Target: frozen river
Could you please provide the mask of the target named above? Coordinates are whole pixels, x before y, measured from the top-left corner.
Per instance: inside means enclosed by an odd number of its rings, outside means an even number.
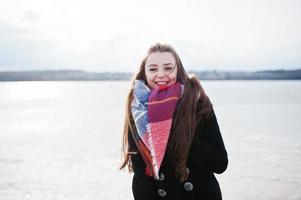
[[[120,151],[124,116],[125,100],[129,86],[129,82],[67,82],[0,82],[0,200],[22,200],[26,199],[39,200],[132,200],[131,183],[132,174],[118,170],[121,156]],[[228,153],[229,159],[228,169],[223,174],[217,175],[222,191],[225,200],[301,200],[301,135],[299,131],[301,119],[301,81],[205,81],[201,83],[213,104]]]

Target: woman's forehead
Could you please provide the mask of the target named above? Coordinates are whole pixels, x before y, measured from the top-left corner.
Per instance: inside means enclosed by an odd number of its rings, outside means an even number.
[[[175,64],[175,59],[172,53],[168,52],[153,52],[155,53],[151,53],[147,58],[146,63],[147,67],[149,65],[156,64],[154,65],[158,64],[157,65],[159,64],[161,65],[168,64]]]

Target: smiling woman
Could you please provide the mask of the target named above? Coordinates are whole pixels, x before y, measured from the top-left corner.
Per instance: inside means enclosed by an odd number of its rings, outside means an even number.
[[[154,52],[149,55],[146,61],[145,68],[145,73],[148,85],[153,89],[163,85],[168,86],[175,84],[177,75],[177,69],[176,62],[174,57],[171,53],[167,52]]]
[[[133,195],[136,200],[176,199],[195,200],[199,199],[216,200],[222,199],[220,187],[213,173],[220,174],[226,170],[228,163],[228,158],[212,103],[204,91],[199,81],[195,76],[189,77],[186,72],[176,51],[169,45],[158,43],[151,47],[143,60],[137,73],[134,77],[126,103],[127,107],[123,135],[123,152],[124,158],[120,169],[127,165],[130,171],[134,172],[132,187]]]

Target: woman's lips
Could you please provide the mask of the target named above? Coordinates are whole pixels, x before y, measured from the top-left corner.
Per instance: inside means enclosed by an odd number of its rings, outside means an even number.
[[[160,86],[166,85],[170,82],[164,81],[159,81],[154,83],[158,84],[156,85],[162,85]]]

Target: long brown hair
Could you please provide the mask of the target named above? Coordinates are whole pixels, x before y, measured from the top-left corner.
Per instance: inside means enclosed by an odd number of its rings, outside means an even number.
[[[133,133],[135,125],[131,113],[131,103],[133,99],[133,89],[134,81],[138,79],[147,82],[145,74],[145,64],[148,57],[151,53],[158,52],[170,52],[175,58],[178,70],[177,75],[177,81],[184,85],[184,94],[178,101],[175,113],[174,113],[172,126],[166,150],[166,154],[173,165],[175,169],[175,175],[182,181],[186,179],[187,177],[186,163],[189,151],[190,145],[193,139],[197,123],[209,115],[213,109],[211,101],[205,93],[197,77],[193,75],[192,76],[188,76],[177,53],[171,45],[156,43],[155,45],[151,46],[146,55],[142,61],[137,73],[133,77],[131,85],[132,86],[127,97],[125,119],[123,133],[122,151],[123,157],[123,161],[120,167],[122,170],[127,164],[129,171],[133,171],[132,164],[130,157],[128,135],[129,133]]]

